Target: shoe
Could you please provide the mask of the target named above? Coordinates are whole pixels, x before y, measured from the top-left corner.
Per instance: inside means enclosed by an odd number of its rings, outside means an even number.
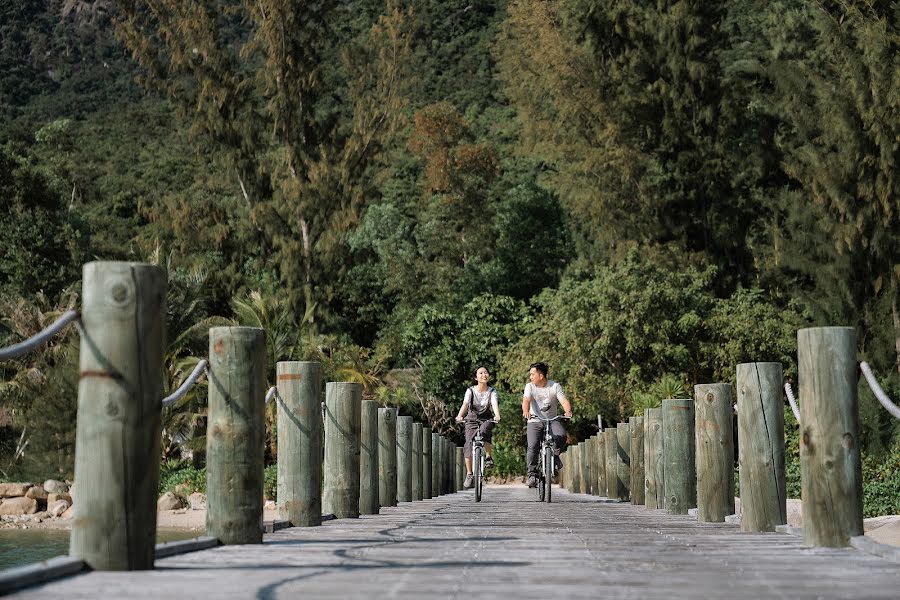
[[[532,474],[527,477],[526,483],[527,487],[532,488],[536,487],[538,482],[536,476]]]
[[[466,475],[463,485],[464,490],[465,489],[470,489],[474,487],[474,478],[472,474],[471,473]]]
[[[562,461],[558,455],[554,455],[554,475],[555,475],[562,469],[563,465]]]
[[[494,466],[494,462],[491,456],[487,456],[484,461],[484,468],[486,469],[491,468]]]

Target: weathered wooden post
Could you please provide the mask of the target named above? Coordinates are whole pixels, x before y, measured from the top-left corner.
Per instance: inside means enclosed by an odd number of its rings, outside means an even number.
[[[449,488],[447,482],[447,463],[448,453],[446,439],[441,434],[439,441],[439,491],[441,496],[449,493]]]
[[[224,544],[262,543],[264,444],[265,425],[264,412],[266,353],[264,329],[245,327],[215,327],[209,331],[209,355],[210,359],[207,437],[207,535],[217,538]]]
[[[317,362],[282,361],[276,364],[278,446],[277,461],[277,501],[279,517],[290,522],[294,527],[316,526],[321,524],[322,504],[322,423],[320,415],[322,384],[322,365]]]
[[[432,482],[432,437],[433,433],[431,428],[423,425],[421,437],[422,451],[422,481],[423,499],[429,499],[433,497]]]
[[[620,486],[621,495],[620,499],[624,501],[630,500],[631,494],[631,481],[630,476],[631,472],[630,455],[630,425],[627,423],[617,423],[617,438],[618,450],[616,468]]]
[[[397,416],[397,502],[409,502],[413,499],[411,493],[412,487],[412,416]]]
[[[600,469],[597,459],[597,454],[598,440],[600,439],[600,435],[589,437],[588,442],[588,450],[590,457],[590,468],[591,494],[596,496],[600,495],[598,482]]]
[[[455,448],[455,491],[459,491],[463,490],[463,485],[466,474],[466,470],[464,456],[464,448],[457,446]]]
[[[644,417],[639,416],[629,418],[630,432],[630,457],[631,469],[630,476],[631,504],[645,506],[645,468],[644,445]]]
[[[378,455],[379,451],[378,426],[378,403],[373,400],[364,400],[361,407],[360,450],[360,489],[359,512],[366,515],[378,514],[380,510],[379,485],[379,472]]]
[[[696,506],[696,474],[694,450],[694,428],[693,401],[689,399],[664,399],[662,403],[663,434],[665,487],[665,508],[669,514],[688,514],[689,509]]]
[[[606,436],[602,430],[597,433],[594,459],[598,469],[597,492],[597,496],[606,496],[607,492],[606,471]]]
[[[441,439],[440,434],[436,432],[432,432],[431,436],[432,450],[431,460],[432,462],[432,475],[431,479],[432,483],[431,489],[432,493],[432,497],[437,497],[441,495],[440,483],[441,477]]]
[[[379,481],[379,502],[382,507],[397,506],[397,408],[378,408],[378,434],[379,438],[378,449]]]
[[[359,514],[360,480],[360,433],[362,386],[356,383],[342,382],[327,382],[326,388],[325,453],[325,468],[323,504],[325,512],[333,514],[338,518],[357,518]]]
[[[736,371],[739,467],[741,510],[741,530],[747,532],[774,531],[776,526],[786,523],[786,495],[784,447],[783,376],[781,363],[739,363]]]
[[[454,485],[454,467],[455,463],[454,446],[451,440],[445,437],[443,442],[444,446],[443,452],[444,468],[444,478],[443,489],[445,494],[451,494],[455,492]]]
[[[855,329],[851,327],[804,328],[798,331],[798,350],[801,420],[800,458],[804,541],[811,546],[839,547],[848,545],[850,537],[863,535],[863,500],[858,428],[858,415],[856,346],[857,342]]]
[[[166,307],[166,274],[163,268],[146,264],[119,262],[90,262],[83,269],[79,386],[78,393],[75,474],[79,489],[68,554],[86,561],[94,570],[144,570],[153,568],[156,537],[156,500],[158,492],[161,427],[160,401],[163,395]]]
[[[735,513],[734,492],[734,474],[733,403],[730,384],[724,383],[694,385],[695,429],[695,448],[696,456],[698,520],[704,522],[724,522],[725,517]]]
[[[662,431],[662,408],[657,408],[645,409],[645,508],[650,509],[665,509],[664,478],[664,453]]]
[[[581,467],[582,471],[580,476],[581,482],[582,493],[587,494],[592,494],[591,470],[592,472],[591,462],[592,454],[590,450],[590,438],[589,438],[581,442],[579,451]]]
[[[572,472],[572,493],[582,493],[581,470],[580,444],[574,444],[571,448]],[[538,464],[538,469],[542,468],[542,465]]]
[[[412,463],[411,467],[412,501],[418,501],[423,499],[423,444],[422,446],[423,438],[422,434],[423,426],[420,422],[413,423],[412,440]]]
[[[617,427],[608,427],[604,432],[606,453],[607,499],[622,500],[624,491],[622,488],[618,473],[618,456],[619,452]]]

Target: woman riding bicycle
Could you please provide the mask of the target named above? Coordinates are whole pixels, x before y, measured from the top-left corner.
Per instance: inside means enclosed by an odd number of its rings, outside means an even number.
[[[528,487],[537,487],[539,471],[538,459],[539,449],[543,435],[545,423],[537,417],[541,416],[545,419],[556,417],[558,401],[562,406],[568,419],[572,416],[571,405],[559,383],[547,379],[548,367],[544,362],[538,362],[531,365],[529,373],[530,383],[526,384],[523,395],[522,408],[523,417],[527,420],[527,449]],[[563,449],[566,438],[566,432],[559,420],[550,422],[551,432],[556,446],[555,453],[556,470],[560,468],[559,452]]]
[[[463,486],[465,490],[473,487],[472,445],[476,432],[480,430],[485,445],[485,468],[492,468],[491,444],[492,430],[496,423],[500,421],[500,415],[497,391],[488,385],[491,376],[485,367],[479,367],[475,373],[476,385],[467,388],[462,405],[456,418],[457,423],[465,421],[465,437],[464,454],[467,473]]]

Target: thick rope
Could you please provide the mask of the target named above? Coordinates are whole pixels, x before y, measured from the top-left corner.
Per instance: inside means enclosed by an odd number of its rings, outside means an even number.
[[[277,394],[277,388],[273,385],[268,391],[265,397],[265,404],[268,405],[268,404]]]
[[[28,339],[5,348],[0,349],[0,361],[10,360],[25,354],[37,348],[49,340],[57,334],[70,323],[79,319],[79,312],[74,310],[70,310],[65,313],[52,324],[37,334]]]
[[[784,387],[785,392],[794,415],[798,423],[800,423],[800,412],[794,396],[793,391],[789,382],[785,382]]]
[[[200,361],[189,376],[176,391],[162,400],[162,407],[164,408],[169,406],[185,395],[190,388],[194,385],[201,375],[206,371],[208,364],[206,359]]]
[[[890,400],[876,380],[869,366],[866,362],[861,362],[860,367],[869,386],[875,396],[885,409],[895,418],[900,419],[900,408]]]

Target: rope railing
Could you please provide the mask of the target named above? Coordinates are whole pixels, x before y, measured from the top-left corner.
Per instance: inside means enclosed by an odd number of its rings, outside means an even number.
[[[277,388],[273,385],[268,391],[265,397],[265,405],[269,405],[268,404],[271,400],[277,396]]]
[[[801,418],[799,408],[796,402],[792,388],[790,382],[784,382],[784,389],[793,413],[798,423],[800,423]]]
[[[0,348],[0,361],[10,360],[23,355],[37,348],[52,338],[70,323],[79,319],[79,312],[75,310],[70,310],[65,313],[49,326],[37,334],[23,341],[4,348]]]
[[[864,361],[860,363],[860,368],[870,388],[875,396],[885,409],[895,418],[900,419],[900,407],[893,403],[886,394],[876,380],[872,371],[867,362]]]
[[[162,400],[162,407],[165,408],[171,405],[185,395],[190,388],[194,385],[202,374],[207,373],[208,361],[203,358],[197,365],[185,381],[173,393]]]

